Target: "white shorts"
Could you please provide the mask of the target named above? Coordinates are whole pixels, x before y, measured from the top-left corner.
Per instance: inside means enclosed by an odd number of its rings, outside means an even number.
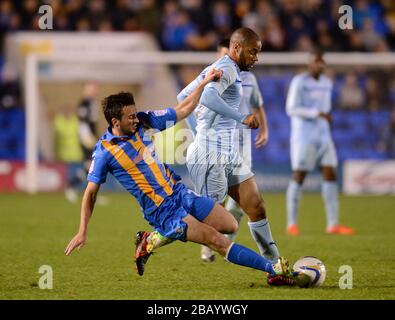
[[[303,143],[295,143],[291,142],[291,165],[293,171],[299,170],[300,171],[313,171],[315,167],[318,163],[320,166],[337,167],[338,163],[337,156],[334,144],[332,140],[331,140],[326,143],[318,144],[313,143],[309,144]]]
[[[194,142],[188,147],[187,154],[187,167],[197,193],[214,199],[218,203],[222,203],[225,199],[229,187],[239,184],[254,176],[249,167],[244,163],[240,155],[236,152],[230,155],[223,154],[216,151],[208,151],[204,148],[197,146]]]

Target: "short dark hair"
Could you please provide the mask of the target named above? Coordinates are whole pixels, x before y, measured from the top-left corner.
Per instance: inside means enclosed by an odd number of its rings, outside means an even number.
[[[112,123],[111,121],[113,117],[119,120],[122,118],[122,109],[126,106],[136,105],[135,104],[134,98],[131,92],[120,92],[117,94],[115,94],[108,96],[102,100],[102,109],[105,117],[109,125],[112,127]]]
[[[318,60],[323,60],[324,52],[319,48],[314,48],[310,51],[310,55],[315,56],[313,57],[320,59]]]
[[[222,40],[218,43],[218,46],[217,44],[218,49],[223,47],[225,48],[229,48],[230,44],[230,38],[226,38]]]

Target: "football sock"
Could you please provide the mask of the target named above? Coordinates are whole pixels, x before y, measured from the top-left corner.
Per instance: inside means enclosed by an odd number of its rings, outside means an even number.
[[[243,215],[243,212],[239,205],[230,197],[228,195],[227,200],[225,205],[225,209],[231,213],[235,218],[238,224],[239,224],[241,219]],[[237,235],[237,232],[236,232],[232,234],[226,234],[226,236],[229,240],[234,241]]]
[[[263,219],[255,222],[248,222],[248,226],[249,226],[252,237],[256,242],[259,249],[260,253],[273,261],[277,261],[279,257],[279,252],[277,248],[276,244],[273,239],[272,236],[269,223],[267,219]]]
[[[334,181],[322,181],[322,197],[324,201],[326,212],[327,223],[327,227],[331,227],[337,225],[339,221],[339,211],[338,196],[338,192],[337,183]]]
[[[147,239],[147,252],[149,253],[153,251],[153,250],[166,245],[174,241],[174,240],[171,239],[163,236],[157,231],[152,231],[154,232],[151,232]]]
[[[291,180],[288,185],[286,197],[287,197],[287,222],[288,226],[292,225],[293,224],[297,224],[297,222],[301,193],[302,186],[293,180]]]
[[[248,248],[238,244],[232,243],[228,249],[227,253],[225,258],[230,262],[235,264],[244,266],[264,271],[273,274],[274,272],[271,261],[260,255]]]

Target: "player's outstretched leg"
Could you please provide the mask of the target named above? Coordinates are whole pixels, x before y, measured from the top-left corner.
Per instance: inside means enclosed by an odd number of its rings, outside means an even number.
[[[263,200],[262,198],[254,176],[238,184],[230,187],[228,193],[240,206],[248,216],[250,221],[248,223],[252,237],[256,242],[261,254],[273,261],[277,261],[280,255],[276,244],[272,236],[269,222],[267,218]]]
[[[230,197],[228,195],[225,201],[225,209],[233,215],[239,225],[241,219],[243,215],[243,212],[239,205]],[[201,246],[201,259],[205,262],[214,262],[215,260],[215,255],[213,250],[206,246]],[[226,237],[232,241],[235,241],[235,239],[237,235],[237,230],[236,232],[229,234],[225,234]]]
[[[135,251],[135,264],[137,273],[141,276],[144,274],[145,269],[145,265],[152,254],[154,249],[161,247],[172,242],[173,240],[165,237],[161,235],[158,231],[148,232],[142,231],[136,232],[135,241],[136,248]]]
[[[292,275],[289,269],[288,261],[284,258],[280,257],[274,263],[250,249],[241,245],[231,241],[211,226],[201,222],[196,219],[191,215],[187,215],[183,220],[188,225],[187,232],[187,240],[190,241],[206,245],[226,258],[229,262],[240,265],[260,270],[266,272],[272,277],[280,276],[284,277],[288,277],[292,279]]]

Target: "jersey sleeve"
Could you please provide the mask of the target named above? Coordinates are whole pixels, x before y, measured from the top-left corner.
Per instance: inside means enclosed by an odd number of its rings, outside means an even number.
[[[296,116],[308,119],[313,119],[319,117],[319,110],[306,108],[303,104],[302,93],[303,85],[301,76],[297,76],[292,79],[289,89],[287,97],[286,106],[286,111],[288,116]]]
[[[89,182],[93,182],[97,184],[103,184],[106,180],[107,175],[108,171],[107,161],[104,152],[99,149],[101,148],[97,145],[93,153],[92,158],[91,166],[90,166],[88,174],[87,179]]]
[[[215,68],[220,70],[222,71],[222,75],[219,81],[211,82],[206,85],[206,87],[210,87],[216,89],[216,90],[219,94],[220,95],[232,84],[237,81],[237,73],[236,69],[230,66],[226,65],[227,66],[215,66]]]
[[[144,112],[140,112],[136,115],[143,123],[151,128],[156,129],[162,131],[175,125],[177,118],[176,111],[172,108],[167,108],[167,109],[151,111]]]

